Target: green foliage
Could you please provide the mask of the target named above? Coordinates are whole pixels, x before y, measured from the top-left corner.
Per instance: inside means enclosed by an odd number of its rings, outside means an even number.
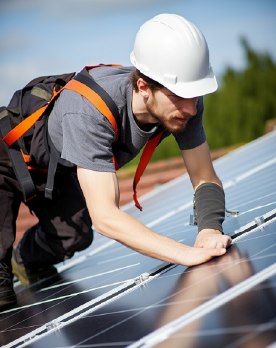
[[[247,67],[242,71],[236,71],[232,68],[228,68],[222,78],[221,87],[216,93],[209,95],[204,98],[205,109],[204,116],[204,126],[207,136],[208,143],[211,149],[249,142],[263,135],[266,121],[276,117],[276,100],[275,96],[276,86],[276,65],[268,54],[261,54],[253,51],[249,46],[246,40],[242,38],[241,42],[245,52],[247,60]]]

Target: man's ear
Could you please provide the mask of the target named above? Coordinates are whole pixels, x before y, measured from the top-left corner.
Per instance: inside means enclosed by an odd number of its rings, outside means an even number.
[[[148,84],[147,85],[146,81],[141,78],[139,78],[137,82],[137,86],[140,94],[143,98],[148,98],[149,96],[150,88]]]

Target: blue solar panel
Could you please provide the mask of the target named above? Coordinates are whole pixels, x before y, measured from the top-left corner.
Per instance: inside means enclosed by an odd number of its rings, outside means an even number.
[[[225,232],[233,237],[233,242],[227,253],[204,264],[190,268],[163,263],[140,254],[96,233],[94,245],[58,266],[59,274],[28,287],[23,287],[18,283],[16,287],[18,302],[16,306],[0,313],[1,344],[5,347],[128,347],[266,347],[276,341],[276,155],[276,132],[272,132],[214,162],[215,169],[225,188],[227,209],[239,214],[228,213],[223,226]],[[192,246],[197,234],[197,227],[190,224],[190,216],[193,212],[192,205],[193,190],[188,175],[183,176],[161,186],[140,199],[144,210],[140,212],[131,204],[126,205],[123,209],[159,233]]]

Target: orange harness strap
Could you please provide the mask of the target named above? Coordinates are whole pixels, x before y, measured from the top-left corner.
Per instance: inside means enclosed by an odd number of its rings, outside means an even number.
[[[101,97],[95,92],[85,85],[75,80],[71,80],[62,88],[58,92],[54,89],[52,98],[45,106],[39,109],[32,114],[20,123],[15,127],[2,139],[9,147],[16,141],[26,132],[30,129],[41,116],[50,104],[60,92],[64,89],[70,89],[82,95],[86,98],[105,116],[106,116],[112,125],[115,131],[117,141],[119,134],[117,125],[116,121],[108,107]],[[87,67],[88,68],[107,66],[121,66],[119,65],[103,65]]]
[[[78,81],[73,79],[74,80],[71,80],[65,85],[63,89],[69,89],[75,91],[83,96],[93,104],[109,121],[113,127],[115,131],[116,136],[116,140],[118,139],[119,135],[118,127],[115,118],[106,104],[100,96],[86,85]]]
[[[44,106],[36,111],[31,115],[24,120],[15,127],[2,139],[9,147],[17,140],[28,130],[30,129],[41,116],[55,97],[59,94],[61,90],[57,92],[54,88],[54,92],[52,97],[50,101]]]
[[[41,116],[55,97],[64,89],[69,89],[77,92],[82,95],[92,103],[103,115],[107,117],[113,127],[115,131],[117,141],[119,134],[117,124],[114,117],[105,103],[100,96],[90,89],[90,88],[76,80],[71,80],[60,90],[57,92],[54,90],[53,96],[49,102],[43,107],[39,109],[12,129],[3,139],[3,140],[9,147],[17,140],[26,132],[30,129]]]
[[[119,133],[117,123],[111,111],[99,94],[98,94],[84,84],[76,80],[72,79],[61,89],[58,92],[54,89],[52,98],[46,105],[36,111],[10,131],[3,139],[3,140],[9,147],[34,125],[37,120],[39,119],[50,104],[60,92],[64,89],[72,90],[82,95],[94,105],[109,121],[113,127],[116,135],[116,141],[119,137]],[[134,192],[133,197],[136,207],[142,211],[142,208],[138,201],[136,188],[151,158],[153,153],[161,138],[163,131],[152,139],[148,141],[142,154],[134,177],[133,186],[133,190]],[[25,155],[21,150],[23,158],[27,162],[29,162],[29,156]],[[120,169],[114,156],[113,160],[116,170]],[[28,167],[28,169],[38,169],[36,168]]]
[[[146,168],[151,158],[153,153],[161,138],[164,131],[162,131],[162,132],[152,139],[148,141],[142,154],[134,177],[133,186],[133,190],[134,192],[133,197],[136,207],[142,211],[142,208],[138,201],[136,188],[144,171]]]

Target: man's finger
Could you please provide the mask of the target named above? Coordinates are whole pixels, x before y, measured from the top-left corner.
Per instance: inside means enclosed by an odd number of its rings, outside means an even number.
[[[207,251],[206,259],[205,261],[211,260],[213,257],[220,256],[224,255],[226,252],[226,248],[209,248],[207,249],[208,248],[204,249]]]

